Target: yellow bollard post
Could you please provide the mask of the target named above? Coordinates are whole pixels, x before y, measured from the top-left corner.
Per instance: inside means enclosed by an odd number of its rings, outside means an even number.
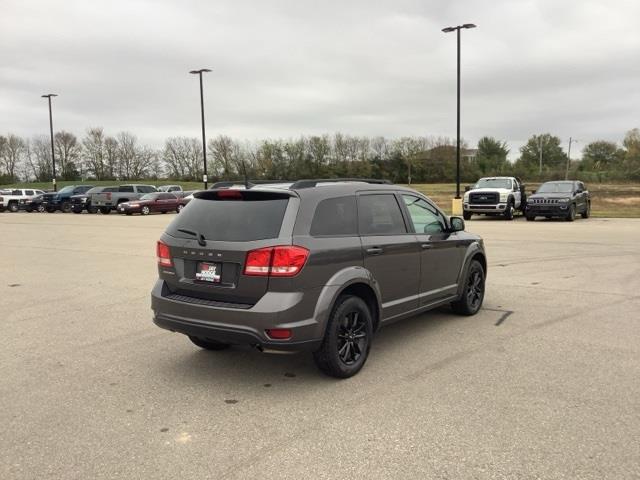
[[[452,215],[455,216],[461,216],[463,213],[462,199],[460,198],[454,198],[452,201]]]

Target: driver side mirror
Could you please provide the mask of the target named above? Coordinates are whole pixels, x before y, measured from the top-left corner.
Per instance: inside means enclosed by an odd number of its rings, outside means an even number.
[[[464,189],[465,191],[466,192],[467,192],[471,190],[471,186],[467,185],[467,187],[466,185]]]
[[[451,231],[454,232],[464,231],[465,229],[465,223],[462,217],[450,217],[450,221]]]
[[[531,194],[533,195],[536,194],[536,190],[531,190]]]

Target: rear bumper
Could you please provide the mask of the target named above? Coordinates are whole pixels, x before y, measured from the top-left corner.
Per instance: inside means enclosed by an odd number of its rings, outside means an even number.
[[[168,297],[169,293],[164,281],[160,279],[156,283],[151,294],[151,306],[154,314],[153,321],[159,327],[179,333],[213,340],[225,343],[251,345],[262,349],[285,351],[317,350],[322,340],[325,322],[321,315],[315,315],[315,308],[322,288],[301,292],[268,292],[254,305],[249,308],[238,308],[214,306],[177,300]],[[274,340],[268,337],[265,330],[273,328],[283,328],[292,330],[292,337],[288,340]]]

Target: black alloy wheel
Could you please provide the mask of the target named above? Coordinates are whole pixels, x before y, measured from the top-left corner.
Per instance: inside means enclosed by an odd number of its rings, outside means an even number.
[[[338,378],[348,378],[359,372],[366,361],[370,350],[373,334],[372,314],[366,302],[361,298],[357,296],[346,295],[341,297],[337,300],[329,319],[321,346],[314,354],[314,359],[318,368],[327,375]]]
[[[366,350],[368,345],[368,337],[366,329],[366,321],[360,315],[358,311],[353,311],[348,313],[342,318],[338,328],[338,354],[342,362],[346,365],[351,365],[355,364]]]
[[[566,218],[566,221],[572,222],[575,220],[576,216],[576,209],[575,204],[571,204],[569,208],[569,211]]]
[[[485,288],[485,275],[484,270],[479,261],[473,260],[470,264],[464,284],[464,288],[461,297],[456,301],[451,304],[454,312],[464,315],[473,315],[480,310],[484,298]]]

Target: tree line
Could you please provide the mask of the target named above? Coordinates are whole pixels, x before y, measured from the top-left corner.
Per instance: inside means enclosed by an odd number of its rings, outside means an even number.
[[[360,177],[383,178],[399,183],[430,183],[451,182],[455,180],[456,148],[454,139],[442,137],[406,137],[396,138],[353,136],[337,133],[332,135],[306,136],[290,139],[268,139],[252,142],[239,140],[223,135],[210,139],[207,144],[207,168],[210,181],[242,178],[245,174],[252,179],[292,180],[302,178]],[[589,181],[640,181],[640,130],[636,128],[627,132],[621,145],[603,140],[591,142],[569,161],[560,138],[547,133],[533,136],[521,147],[516,162],[508,161],[509,150],[505,141],[484,136],[473,149],[463,142],[462,157],[462,182],[474,182],[479,176],[496,175],[516,175],[533,182],[568,177]],[[88,129],[81,139],[71,132],[60,131],[53,136],[57,178],[61,180],[118,180],[169,179],[179,181],[200,181],[203,175],[202,144],[199,138],[175,137],[167,138],[162,149],[157,149],[141,144],[135,135],[126,131],[108,136],[101,127]],[[29,138],[9,134],[0,136],[0,185],[26,181],[49,182],[53,176],[50,137],[42,135]]]

